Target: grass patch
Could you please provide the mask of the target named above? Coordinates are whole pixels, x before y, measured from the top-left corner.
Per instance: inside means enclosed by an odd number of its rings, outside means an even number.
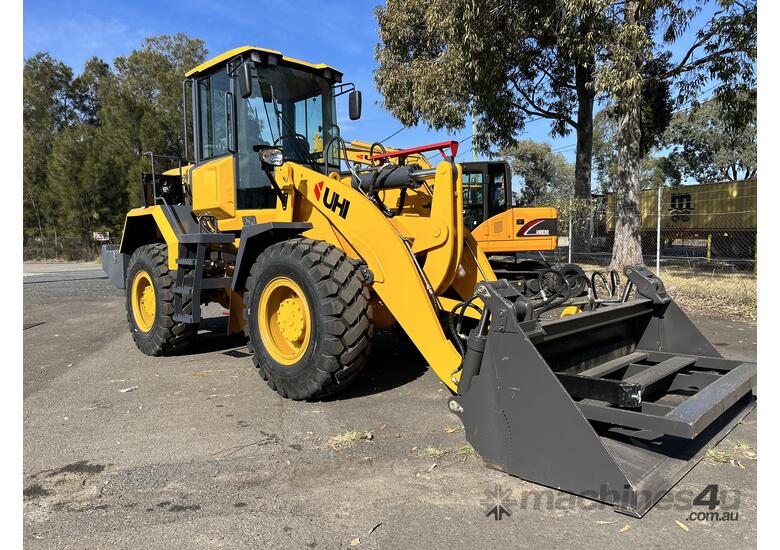
[[[746,272],[730,272],[706,271],[701,268],[696,269],[683,266],[662,266],[660,276],[668,292],[687,313],[697,314],[726,319],[737,318],[748,321],[756,321],[757,295],[757,281],[754,273]],[[589,278],[594,269],[607,274],[607,268],[601,265],[580,263]],[[621,283],[625,285],[626,279],[621,273]],[[656,268],[651,264],[650,268],[653,272]]]
[[[354,446],[357,442],[362,440],[367,441],[373,439],[373,434],[370,432],[359,430],[348,430],[329,438],[328,445],[334,449],[340,449]]]
[[[448,449],[437,448],[435,447],[429,446],[423,449],[418,450],[418,456],[425,459],[432,460],[438,460],[442,458],[449,453]]]
[[[661,277],[670,293],[683,309],[689,312],[724,318],[732,318],[737,317],[745,320],[756,321],[757,295],[757,281],[755,277],[742,274],[706,274],[698,273],[694,275],[670,272],[662,269]]]
[[[465,457],[474,456],[478,455],[476,451],[471,444],[466,444],[458,449],[458,455]]]
[[[748,459],[753,460],[757,460],[757,454],[750,444],[742,442],[737,444],[734,448],[734,453]]]
[[[722,463],[730,463],[732,459],[728,452],[715,449],[711,449],[707,451],[705,457],[705,461],[711,464]]]
[[[726,450],[714,449],[710,449],[706,454],[704,460],[710,464],[730,464],[744,469],[745,467],[740,460],[757,460],[757,454],[751,445],[741,442]]]
[[[455,427],[450,426],[446,426],[443,431],[448,434],[463,432],[465,428],[461,425],[459,426],[453,426]]]

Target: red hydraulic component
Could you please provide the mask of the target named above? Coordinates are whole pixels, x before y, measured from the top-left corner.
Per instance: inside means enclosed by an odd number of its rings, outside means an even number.
[[[370,160],[383,160],[391,158],[398,158],[402,160],[408,156],[436,150],[438,150],[443,157],[446,158],[445,149],[449,147],[451,155],[454,158],[457,154],[459,142],[455,141],[446,141],[422,146],[374,155],[370,157]]]

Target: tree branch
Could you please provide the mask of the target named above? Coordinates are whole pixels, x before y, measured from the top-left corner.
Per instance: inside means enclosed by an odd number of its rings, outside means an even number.
[[[554,77],[551,73],[546,70],[542,65],[535,61],[534,65],[542,72],[556,85],[562,87],[568,88],[576,91],[576,86],[566,81],[563,81]]]
[[[715,52],[704,57],[696,60],[686,65],[681,64],[657,77],[658,81],[664,79],[679,75],[690,71],[700,66],[708,63],[717,57],[738,52],[737,48],[728,48]]]
[[[510,78],[513,86],[516,90],[535,111],[532,111],[526,107],[515,103],[520,109],[529,114],[549,119],[562,120],[576,129],[578,124],[570,117],[562,113],[551,111],[539,105],[533,96],[529,96],[514,80]]]

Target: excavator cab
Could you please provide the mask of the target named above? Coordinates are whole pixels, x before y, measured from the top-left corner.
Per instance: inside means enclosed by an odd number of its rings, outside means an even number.
[[[506,210],[512,204],[511,185],[511,173],[508,163],[504,161],[475,161],[463,163],[464,215],[466,226],[473,231],[484,221]]]
[[[517,253],[555,250],[557,246],[557,210],[553,207],[521,207],[515,204],[512,193],[512,176],[509,164],[504,161],[474,161],[462,163],[463,169],[464,203],[466,225],[478,241],[484,252],[497,255],[513,255]]]

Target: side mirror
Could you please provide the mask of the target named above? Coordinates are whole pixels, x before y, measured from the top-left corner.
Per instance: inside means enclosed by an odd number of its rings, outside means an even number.
[[[240,94],[243,99],[249,98],[252,94],[252,89],[251,66],[248,61],[244,61],[241,66],[241,70],[239,76],[239,88]]]
[[[361,117],[362,105],[362,93],[358,90],[354,90],[349,93],[349,116],[350,120],[356,120]]]

